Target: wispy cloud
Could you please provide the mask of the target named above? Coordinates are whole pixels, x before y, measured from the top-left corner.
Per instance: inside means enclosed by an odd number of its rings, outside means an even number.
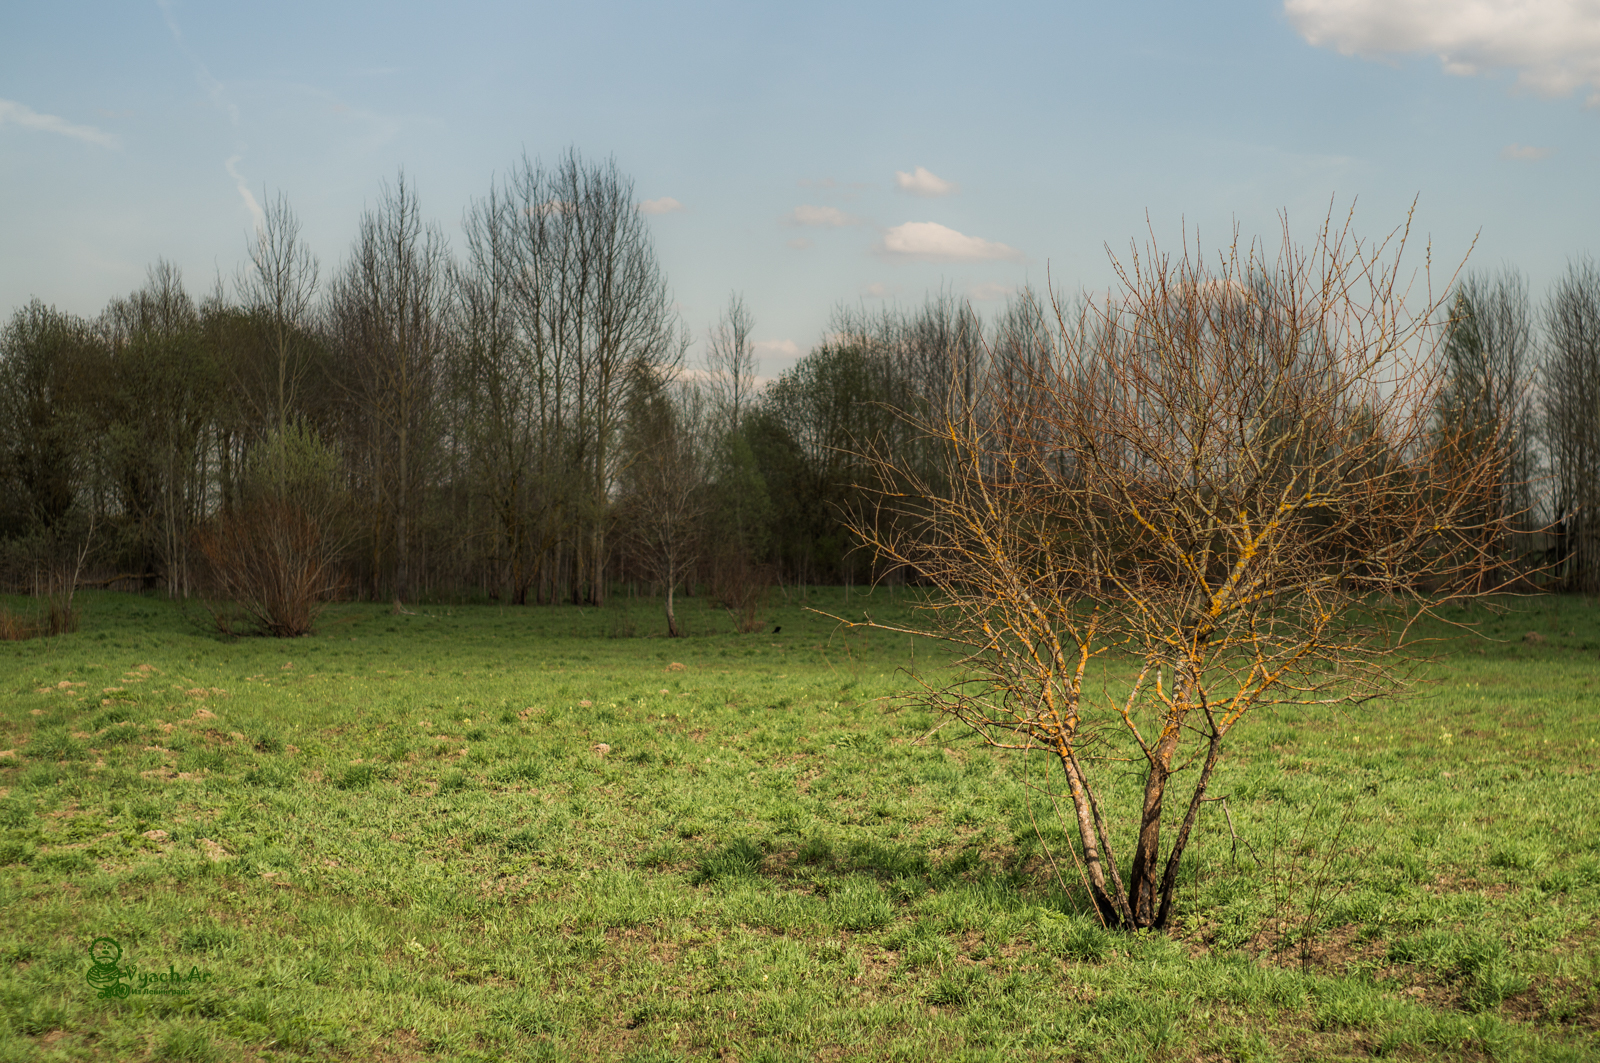
[[[799,205],[784,219],[791,225],[835,228],[863,224],[862,220],[831,206]]]
[[[206,65],[189,49],[174,15],[174,6],[171,0],[156,0],[166,25],[180,51],[193,66],[197,80],[213,104],[229,117],[231,124],[237,127],[240,123],[239,109],[228,97],[226,87],[212,75]]]
[[[753,345],[755,353],[789,358],[798,357],[801,352],[799,347],[794,341],[787,339],[773,340],[756,341]]]
[[[1292,24],[1310,44],[1368,58],[1409,53],[1435,54],[1449,74],[1469,76],[1502,71],[1514,72],[1518,85],[1545,96],[1564,96],[1585,85],[1600,90],[1600,11],[1593,0],[1285,0],[1284,10]],[[1600,91],[1595,91],[1588,99],[1589,106],[1600,105]]]
[[[263,210],[253,195],[245,179],[235,167],[242,157],[234,154],[225,163],[225,170],[233,180],[247,210],[251,215],[255,231],[260,233],[265,231],[265,218]]]
[[[686,209],[679,201],[672,197],[661,197],[656,199],[647,200],[640,203],[638,209],[640,213],[647,215],[661,215],[682,212]]]
[[[872,282],[862,289],[864,295],[870,298],[881,299],[889,298],[899,290],[897,286],[893,286],[882,282]]]
[[[829,191],[842,188],[851,191],[861,191],[873,188],[871,184],[860,182],[841,182],[832,177],[825,177],[816,179],[804,178],[797,180],[797,185],[803,188]],[[845,198],[856,198],[851,195]]]
[[[1502,149],[1499,156],[1503,159],[1514,160],[1536,161],[1548,158],[1552,153],[1552,149],[1513,143]]]
[[[805,250],[813,247],[813,241],[804,237],[798,237],[790,239],[786,242],[786,246],[795,250]]]
[[[891,259],[942,262],[980,261],[1008,259],[1015,260],[1022,258],[1021,252],[1004,244],[966,235],[937,223],[929,222],[909,222],[885,231],[878,250]]]
[[[948,195],[958,191],[958,186],[937,176],[920,165],[912,172],[895,171],[895,184],[899,190],[916,196],[934,198]]]
[[[0,126],[11,124],[34,130],[53,133],[104,147],[117,147],[117,141],[115,137],[91,126],[76,124],[54,115],[37,112],[25,105],[11,100],[0,99]]]

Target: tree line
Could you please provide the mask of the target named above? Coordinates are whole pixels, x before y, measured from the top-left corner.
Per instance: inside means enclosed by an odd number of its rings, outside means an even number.
[[[512,603],[603,603],[621,587],[666,595],[669,629],[679,631],[672,594],[711,592],[748,628],[769,585],[919,579],[916,567],[863,550],[896,516],[880,505],[888,469],[909,469],[925,485],[943,475],[936,444],[907,428],[907,416],[955,406],[977,417],[1055,358],[1079,301],[1022,289],[989,321],[947,292],[911,309],[836,310],[823,342],[776,379],[758,387],[753,315],[736,294],[710,333],[703,363],[685,364],[692,334],[678,316],[630,181],[611,161],[592,162],[571,151],[550,165],[524,158],[465,211],[460,248],[424,220],[414,186],[402,175],[362,217],[345,260],[325,277],[284,197],[270,201],[239,276],[196,297],[170,263],[156,263],[143,286],[88,320],[33,301],[0,330],[0,575],[13,590],[42,594],[71,568],[74,583],[158,588],[171,596],[240,599],[260,626],[287,634],[310,627],[309,603],[336,593],[405,603],[426,596],[486,596]],[[1538,308],[1515,273],[1461,281],[1441,326],[1447,386],[1433,415],[1440,425],[1473,426],[1451,444],[1502,454],[1501,477],[1480,502],[1486,512],[1518,515],[1482,547],[1508,575],[1538,572],[1541,583],[1593,593],[1600,577],[1600,272],[1589,261],[1575,263]]]

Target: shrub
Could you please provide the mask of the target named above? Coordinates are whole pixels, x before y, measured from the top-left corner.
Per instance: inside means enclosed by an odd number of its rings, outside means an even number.
[[[199,547],[209,566],[215,592],[244,612],[263,632],[280,638],[309,634],[324,605],[340,590],[338,523],[342,505],[335,485],[336,455],[307,426],[290,426],[253,451],[240,504],[218,515],[198,534]],[[213,610],[218,626],[226,634],[232,634],[232,616]]]

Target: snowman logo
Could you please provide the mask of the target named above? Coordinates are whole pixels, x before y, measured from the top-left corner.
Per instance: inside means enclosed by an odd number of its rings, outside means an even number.
[[[125,998],[131,993],[131,985],[122,982],[123,977],[132,978],[132,968],[124,969],[118,966],[122,953],[120,945],[113,939],[106,937],[98,937],[92,943],[89,949],[92,965],[86,976],[89,986],[100,990],[99,999],[114,998]]]

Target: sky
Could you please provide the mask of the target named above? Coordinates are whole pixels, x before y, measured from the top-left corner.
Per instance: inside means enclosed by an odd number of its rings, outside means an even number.
[[[328,279],[345,259],[362,215],[402,173],[454,249],[462,249],[462,212],[523,156],[551,161],[573,147],[588,159],[612,158],[632,180],[682,321],[701,341],[735,291],[753,314],[761,374],[773,377],[818,343],[837,307],[913,306],[942,290],[991,315],[1017,287],[1104,291],[1135,243],[1222,249],[1238,234],[1277,244],[1284,216],[1295,239],[1310,240],[1331,210],[1364,237],[1381,239],[1414,215],[1407,263],[1444,284],[1456,270],[1520,269],[1537,301],[1575,257],[1600,254],[1600,0],[1126,0],[1122,3],[719,3],[283,2],[265,7],[162,0],[12,4],[0,26],[0,315],[36,299],[87,317],[138,287],[158,258],[177,265],[194,294],[233,284],[262,203],[286,195]]]

